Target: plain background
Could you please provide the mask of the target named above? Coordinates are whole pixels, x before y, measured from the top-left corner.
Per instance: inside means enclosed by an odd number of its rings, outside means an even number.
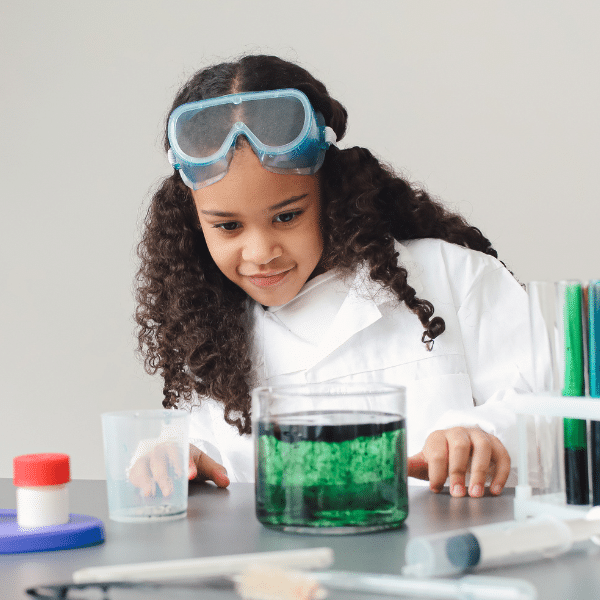
[[[600,102],[600,4],[594,1],[505,0],[269,1],[134,0],[64,1],[3,0],[0,21],[0,143],[1,384],[0,477],[12,477],[12,457],[28,452],[65,452],[71,456],[73,478],[104,479],[100,414],[109,410],[162,407],[161,378],[147,375],[135,353],[133,278],[137,266],[135,248],[151,192],[170,170],[161,147],[162,126],[176,90],[198,68],[248,52],[272,53],[300,63],[322,81],[349,111],[349,130],[341,146],[363,145],[396,167],[399,172],[458,210],[485,233],[518,279],[600,278],[598,255]]]

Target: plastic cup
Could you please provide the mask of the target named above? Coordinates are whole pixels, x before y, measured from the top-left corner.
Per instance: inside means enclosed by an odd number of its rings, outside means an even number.
[[[124,522],[155,522],[183,518],[187,515],[189,446],[188,435],[190,414],[185,410],[134,410],[105,413],[101,415],[103,432],[109,515],[112,520]],[[144,487],[140,482],[139,473],[143,473]]]
[[[340,534],[366,532],[399,527],[408,515],[405,413],[405,388],[378,383],[350,384],[329,383],[256,388],[252,394],[252,407],[256,473],[256,512],[258,520],[266,526],[295,533]]]

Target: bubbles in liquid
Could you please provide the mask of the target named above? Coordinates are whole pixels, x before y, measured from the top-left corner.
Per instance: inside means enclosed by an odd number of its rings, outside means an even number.
[[[401,525],[408,513],[406,478],[406,448],[404,420],[395,415],[370,412],[330,411],[326,413],[298,413],[258,424],[258,465],[256,509],[258,519],[265,525],[293,531],[339,533],[384,529]]]

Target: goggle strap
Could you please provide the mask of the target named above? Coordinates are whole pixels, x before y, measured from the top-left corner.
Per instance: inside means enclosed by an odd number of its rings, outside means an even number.
[[[335,132],[331,127],[327,126],[326,126],[324,131],[325,135],[325,142],[334,145],[337,149],[337,137]]]
[[[178,169],[179,165],[178,166],[177,161],[171,148],[170,147],[167,153],[167,156],[169,163],[173,168]]]

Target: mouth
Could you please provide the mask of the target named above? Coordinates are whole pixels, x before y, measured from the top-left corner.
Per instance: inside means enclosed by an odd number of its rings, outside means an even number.
[[[289,270],[277,272],[270,274],[260,274],[250,275],[246,276],[251,283],[256,286],[262,288],[272,286],[277,284],[281,282],[292,269],[287,269]]]

